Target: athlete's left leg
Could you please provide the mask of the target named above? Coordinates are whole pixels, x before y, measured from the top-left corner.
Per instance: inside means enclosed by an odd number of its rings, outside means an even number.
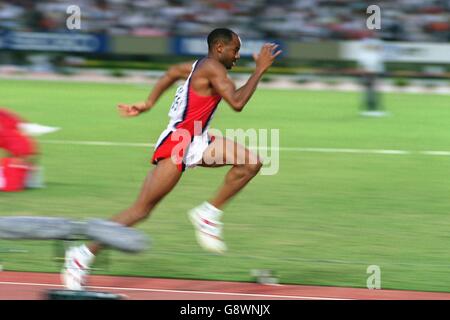
[[[251,179],[255,177],[262,167],[262,164],[258,156],[243,146],[235,142],[225,138],[218,137],[211,143],[205,151],[200,166],[207,167],[215,167],[227,165],[233,165],[225,177],[225,181],[216,194],[209,202],[218,209],[222,209],[226,203],[244,187]]]
[[[222,238],[222,224],[220,220],[223,213],[222,209],[227,202],[241,190],[258,173],[262,166],[261,162],[257,156],[245,147],[228,139],[218,137],[212,142],[204,152],[202,160],[199,166],[208,167],[219,167],[227,165],[233,166],[226,175],[224,183],[219,189],[215,196],[209,201],[190,211],[189,216],[191,221],[195,227],[198,243],[206,250],[218,253],[224,253],[226,250],[226,246]]]

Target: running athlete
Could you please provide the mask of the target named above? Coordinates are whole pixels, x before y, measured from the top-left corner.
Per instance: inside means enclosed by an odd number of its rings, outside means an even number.
[[[187,79],[183,85],[179,87],[169,113],[170,121],[167,128],[158,139],[152,159],[156,167],[148,173],[138,197],[132,206],[110,219],[126,226],[132,226],[148,217],[157,204],[175,187],[185,169],[196,166],[213,167],[228,165],[232,166],[226,176],[223,184],[213,198],[188,212],[188,216],[194,227],[198,243],[205,250],[220,254],[224,253],[227,248],[223,240],[221,219],[224,205],[245,186],[259,171],[262,165],[258,157],[243,146],[225,138],[210,136],[208,132],[208,126],[222,97],[236,112],[242,111],[254,92],[260,79],[281,52],[276,44],[268,43],[263,46],[258,54],[253,55],[256,65],[255,70],[243,87],[237,89],[227,75],[227,71],[235,65],[240,56],[241,41],[237,34],[228,29],[219,28],[212,31],[208,36],[208,55],[192,64],[181,64],[171,67],[157,83],[146,101],[133,104],[121,104],[117,107],[122,116],[129,117],[137,116],[152,109],[159,98],[172,84],[181,79]],[[66,288],[73,290],[82,290],[90,265],[101,248],[99,243],[70,248],[66,253],[65,264],[61,274]]]

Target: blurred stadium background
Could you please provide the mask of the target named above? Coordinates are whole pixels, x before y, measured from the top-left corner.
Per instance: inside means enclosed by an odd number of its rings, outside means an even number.
[[[368,265],[380,266],[382,288],[450,292],[450,181],[448,177],[450,170],[450,0],[353,1],[289,0],[278,1],[160,0],[38,1],[12,0],[0,2],[0,105],[17,112],[29,121],[63,128],[59,132],[40,138],[41,162],[45,169],[46,188],[16,193],[0,193],[0,215],[64,216],[79,219],[94,217],[107,218],[128,206],[134,199],[147,170],[155,141],[167,122],[167,113],[174,91],[165,94],[152,112],[136,119],[120,119],[115,109],[118,103],[144,100],[152,85],[170,64],[194,59],[205,54],[205,37],[214,27],[230,27],[243,38],[242,59],[231,75],[240,85],[254,68],[250,55],[266,41],[277,41],[285,52],[265,77],[244,113],[235,114],[223,103],[212,125],[223,131],[227,128],[280,129],[280,162],[278,175],[257,177],[227,208],[225,218],[225,238],[230,249],[226,256],[212,256],[200,251],[185,213],[217,188],[227,169],[188,171],[176,189],[163,201],[150,219],[137,227],[153,238],[152,250],[136,255],[108,252],[95,273],[157,277],[252,281],[251,269],[271,269],[282,283],[366,287]],[[0,265],[7,270],[59,272],[61,261],[53,258],[60,254],[53,241],[0,241]],[[364,41],[368,38],[383,40],[382,67],[377,87],[385,117],[362,117],[360,111],[366,108],[361,57],[365,56]],[[381,30],[368,30],[366,7],[375,4],[381,8]],[[66,11],[70,5],[80,6],[81,29],[68,30],[66,22],[73,14]]]

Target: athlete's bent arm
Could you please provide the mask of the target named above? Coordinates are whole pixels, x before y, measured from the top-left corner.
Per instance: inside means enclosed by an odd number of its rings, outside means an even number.
[[[126,104],[119,104],[118,107],[120,112],[122,116],[136,116],[151,109],[156,103],[160,96],[171,86],[177,81],[181,79],[187,79],[191,71],[192,63],[184,63],[171,66],[163,76],[158,80],[153,89],[149,95],[146,101],[142,102],[135,103],[130,105]]]
[[[235,111],[240,112],[242,110],[253,94],[262,76],[272,64],[277,56],[281,54],[281,50],[274,52],[279,45],[273,44],[265,44],[261,49],[259,55],[254,55],[254,59],[256,63],[256,67],[255,70],[246,83],[246,84],[237,90],[233,82],[227,76],[226,70],[223,66],[214,68],[212,68],[209,78],[213,87],[227,102]]]

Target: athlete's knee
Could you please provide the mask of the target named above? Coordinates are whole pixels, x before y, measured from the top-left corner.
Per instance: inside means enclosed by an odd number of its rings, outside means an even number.
[[[258,159],[253,163],[250,163],[245,165],[245,168],[248,175],[252,176],[252,177],[257,175],[260,170],[262,166],[262,162]]]

